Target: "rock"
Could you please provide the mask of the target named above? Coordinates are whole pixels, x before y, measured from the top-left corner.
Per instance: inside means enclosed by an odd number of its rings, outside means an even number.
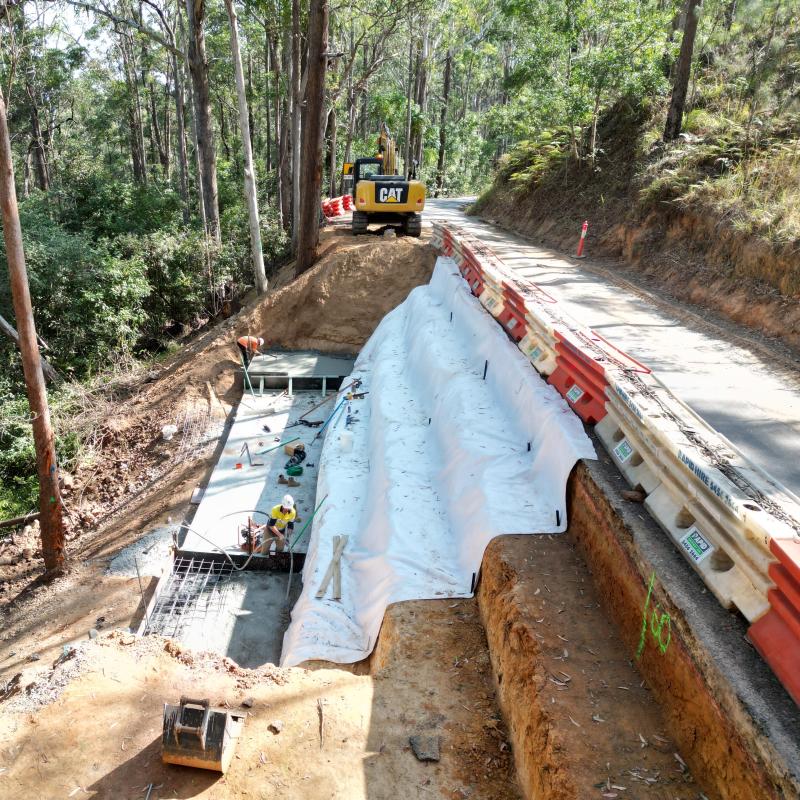
[[[32,662],[40,660],[41,656],[37,653],[32,653],[27,657],[26,661],[31,662]]]
[[[440,759],[440,737],[437,735],[414,735],[409,738],[409,742],[416,758],[420,761],[425,762],[438,762]]]
[[[59,476],[59,482],[61,489],[67,492],[71,491],[74,487],[75,479],[71,474],[65,472],[61,472]]]
[[[283,722],[280,720],[275,720],[269,724],[268,728],[273,734],[277,735],[282,731],[283,727]]]
[[[93,628],[88,631],[88,635],[89,639],[95,639],[97,638],[99,634],[97,629]]]
[[[169,424],[162,427],[161,431],[162,439],[165,441],[170,441],[177,432],[178,429],[176,425],[172,424]]]
[[[638,490],[622,490],[621,493],[622,498],[630,502],[639,503],[643,503],[646,498],[646,494],[642,491]]]
[[[34,555],[34,551],[33,548],[27,547],[23,549],[21,554],[23,559],[32,559]]]
[[[384,238],[388,239],[392,239],[397,237],[397,235],[394,229],[390,228],[389,228],[384,231],[383,236]]]
[[[241,703],[242,707],[247,708],[252,708],[254,704],[254,698],[250,697],[244,699]]]

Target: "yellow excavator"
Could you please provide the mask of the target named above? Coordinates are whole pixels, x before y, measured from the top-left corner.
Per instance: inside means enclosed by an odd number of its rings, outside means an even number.
[[[395,142],[386,124],[382,122],[378,138],[378,156],[371,158],[358,158],[352,166],[354,207],[352,222],[352,231],[354,235],[366,234],[370,223],[385,223],[399,226],[406,235],[419,237],[421,233],[422,212],[424,208],[426,193],[424,183],[411,178],[407,179],[397,171],[397,154]]]

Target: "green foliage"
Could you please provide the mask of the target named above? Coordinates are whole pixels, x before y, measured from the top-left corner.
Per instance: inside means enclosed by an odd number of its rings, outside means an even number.
[[[81,374],[101,366],[114,352],[129,350],[138,338],[139,328],[145,317],[141,304],[147,292],[144,263],[138,258],[121,258],[105,240],[96,240],[85,233],[73,233],[50,218],[36,197],[30,203],[22,202],[20,210],[30,287],[38,330],[51,346],[55,364],[64,371]],[[3,251],[0,255],[0,307],[4,316],[11,317],[6,260]]]
[[[55,203],[57,219],[68,231],[90,235],[94,238],[113,238],[125,234],[142,235],[166,228],[174,229],[180,225],[180,197],[169,187],[158,185],[138,186],[129,180],[117,179],[96,168],[81,172],[68,168],[63,180],[48,196],[39,196],[39,203],[49,209]],[[36,199],[34,195],[29,205],[34,205]]]
[[[38,481],[36,475],[36,462],[27,399],[9,387],[7,380],[0,383],[0,520],[25,514],[38,507]],[[79,449],[79,439],[75,431],[67,429],[56,437],[56,448],[59,462],[69,470],[75,464]],[[52,413],[56,415],[69,413],[71,403],[69,393],[51,393],[50,401]]]

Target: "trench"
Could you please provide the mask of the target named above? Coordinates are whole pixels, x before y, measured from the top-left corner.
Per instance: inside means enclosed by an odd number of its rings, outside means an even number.
[[[318,435],[327,420],[341,413],[338,402],[344,395],[343,379],[352,369],[353,358],[324,355],[309,351],[274,351],[255,358],[246,373],[242,369],[243,395],[227,427],[217,463],[195,506],[175,531],[175,547],[144,614],[139,633],[167,636],[192,649],[209,651],[231,659],[245,669],[280,663],[283,638],[301,588],[301,576],[316,506],[316,471],[322,448],[322,437]],[[298,516],[284,545],[258,553],[259,530],[269,519],[270,510],[291,492]],[[297,477],[287,472],[293,449],[302,444],[304,455]]]
[[[549,537],[509,536],[495,539],[485,553],[477,597],[491,656],[498,698],[509,726],[519,779],[526,797],[552,800],[591,797],[602,787],[607,796],[703,797],[736,800],[798,797],[798,711],[753,648],[744,642],[747,623],[721,608],[641,506],[623,501],[618,493],[627,486],[608,458],[578,463],[568,483],[569,528],[565,535]]]

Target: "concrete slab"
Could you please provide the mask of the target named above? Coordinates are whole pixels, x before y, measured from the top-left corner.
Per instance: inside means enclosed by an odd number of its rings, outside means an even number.
[[[285,573],[262,573],[240,572],[233,575],[225,581],[223,607],[212,617],[199,618],[190,622],[179,636],[181,643],[195,650],[215,652],[233,659],[242,668],[256,668],[268,663],[279,664],[283,635],[288,624],[290,610],[302,585],[299,574],[294,574],[288,598],[289,575]]]
[[[238,541],[238,528],[250,517],[261,523],[265,522],[270,509],[288,492],[294,497],[300,521],[295,524],[296,536],[315,509],[317,471],[323,436],[314,441],[318,429],[302,426],[288,427],[321,400],[318,393],[304,392],[289,397],[282,393],[272,392],[259,397],[245,395],[240,403],[223,449],[188,530],[183,530],[179,545],[181,551],[196,553],[244,553]],[[285,473],[285,464],[289,457],[280,442],[301,441],[306,445],[307,458],[303,464],[304,474],[296,479],[301,485],[292,489],[277,482],[279,475]],[[337,402],[335,395],[325,405],[309,414],[308,420],[325,420],[334,409]],[[294,547],[295,553],[306,553],[310,527]],[[249,448],[253,464],[242,451],[245,443]]]
[[[249,368],[250,375],[254,377],[265,376],[290,376],[298,378],[343,378],[351,373],[354,361],[353,357],[317,353],[312,351],[271,351],[253,358]]]

